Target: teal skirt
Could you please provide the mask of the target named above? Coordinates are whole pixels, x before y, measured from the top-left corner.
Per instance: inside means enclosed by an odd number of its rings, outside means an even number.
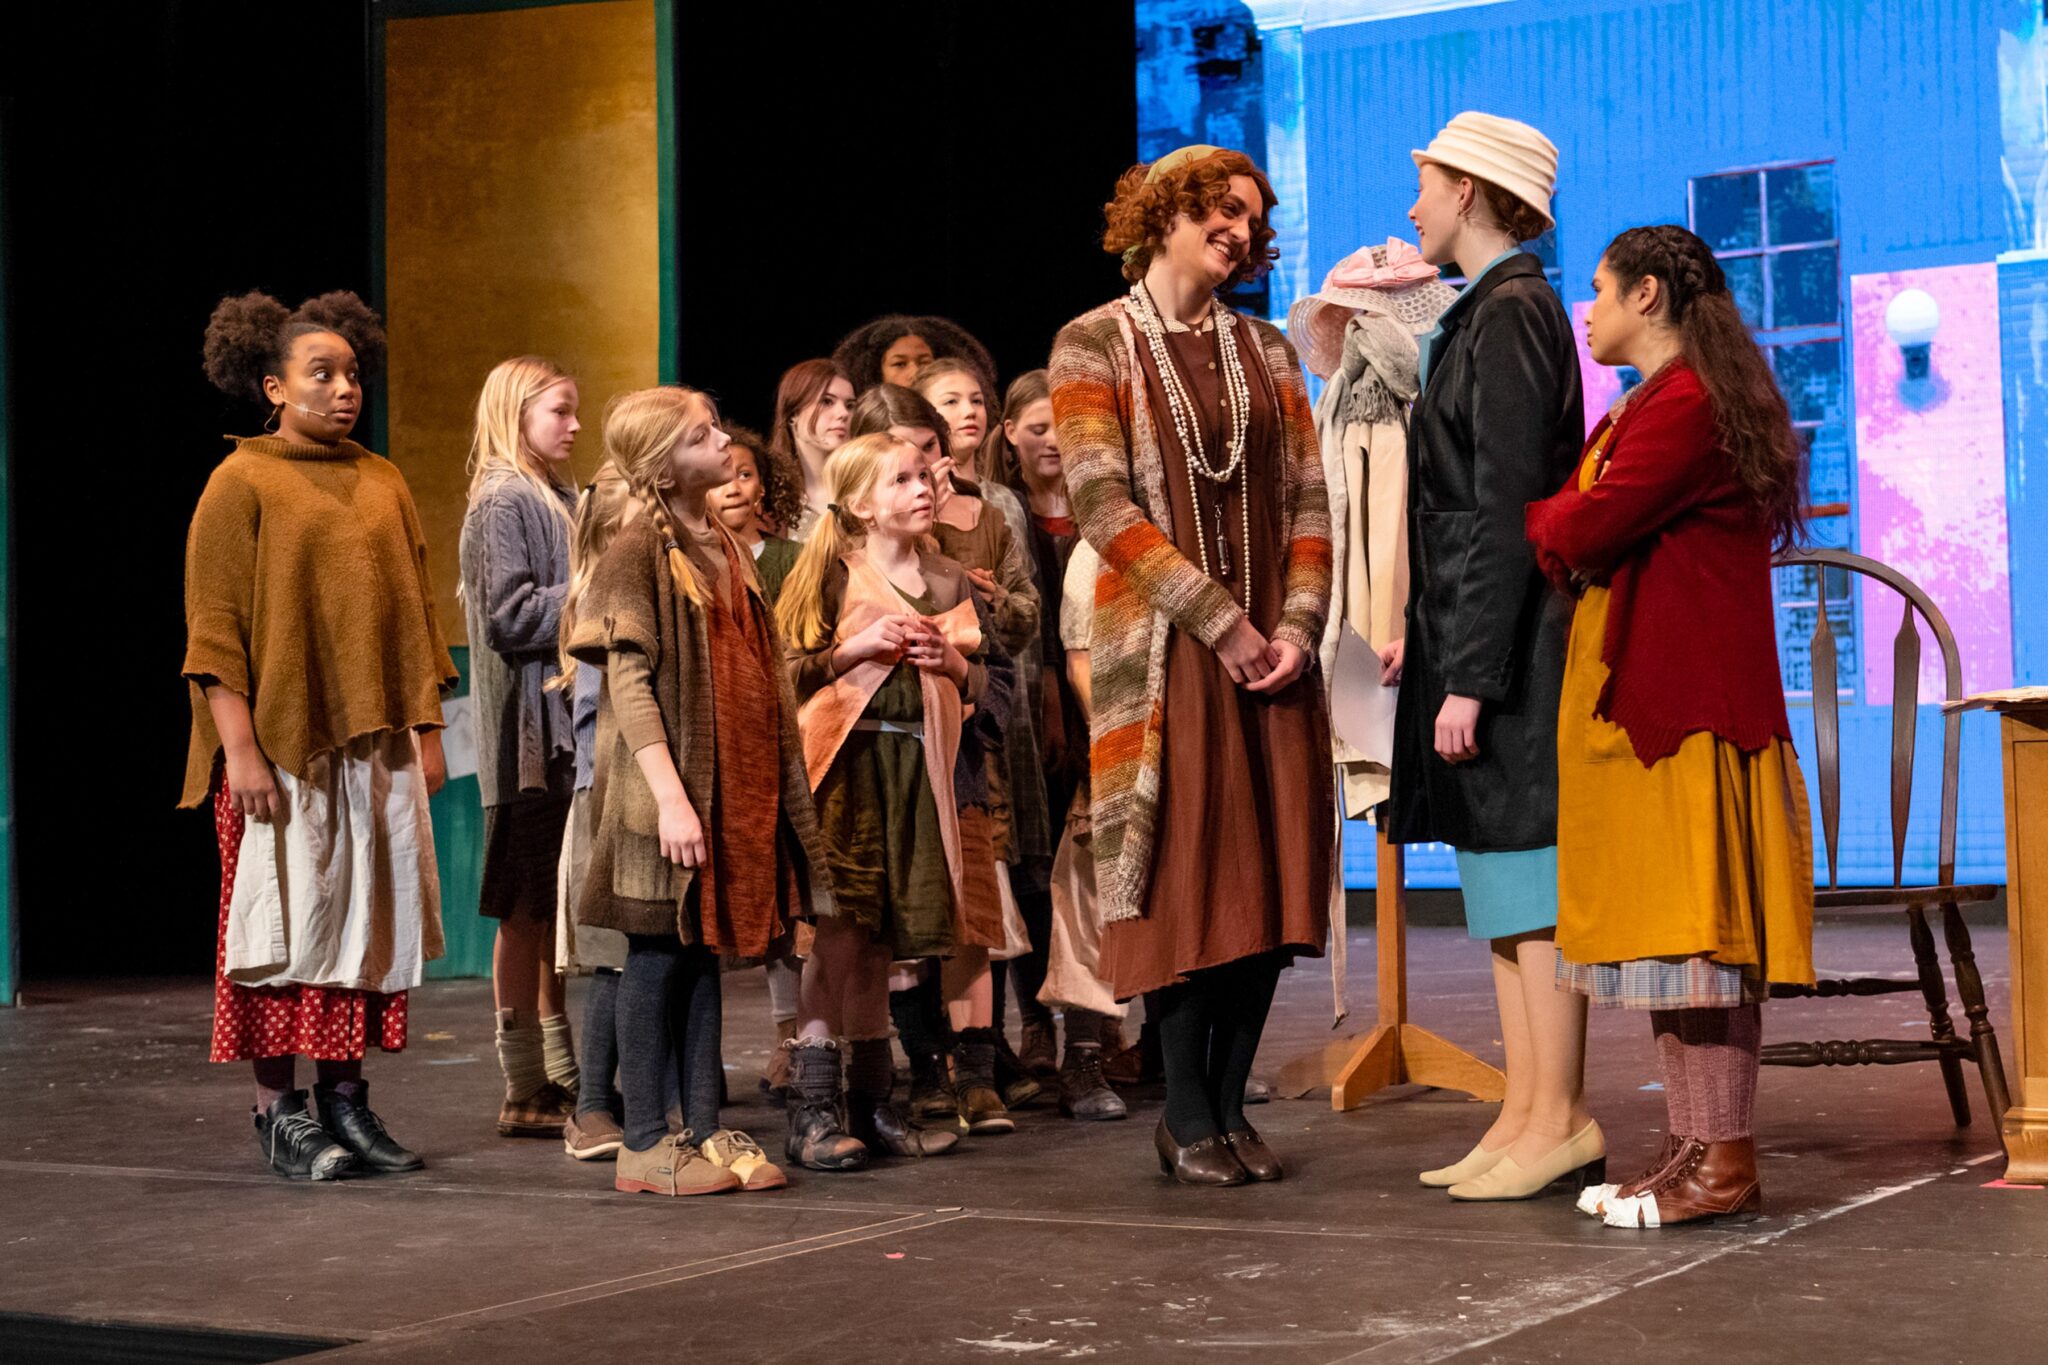
[[[1456,857],[1469,935],[1476,939],[1504,938],[1557,926],[1558,913],[1558,852],[1554,845],[1542,849],[1484,854],[1456,849]]]

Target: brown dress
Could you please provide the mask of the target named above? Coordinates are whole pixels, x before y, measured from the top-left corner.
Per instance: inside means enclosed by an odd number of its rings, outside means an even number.
[[[1237,686],[1213,650],[1176,628],[1167,645],[1161,785],[1154,862],[1143,916],[1103,926],[1102,973],[1120,1000],[1173,984],[1189,973],[1266,952],[1320,956],[1327,936],[1336,821],[1329,727],[1321,677],[1313,656],[1304,675],[1277,695],[1251,693]],[[1220,487],[1197,474],[1211,574],[1242,602],[1244,568],[1252,567],[1251,623],[1269,637],[1280,621],[1285,594],[1278,403],[1257,352],[1240,333],[1252,401],[1246,465],[1229,485]],[[1176,546],[1192,563],[1201,563],[1186,455],[1173,429],[1168,401],[1147,344],[1136,347],[1163,457]],[[1214,330],[1167,336],[1193,403],[1212,465],[1221,463],[1224,449],[1223,387]],[[1219,525],[1230,547],[1230,573],[1224,573],[1215,545]],[[1245,543],[1243,502],[1249,489],[1250,544]]]

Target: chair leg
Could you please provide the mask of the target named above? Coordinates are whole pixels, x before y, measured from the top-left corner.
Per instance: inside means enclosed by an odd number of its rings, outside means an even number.
[[[1956,1039],[1939,960],[1923,910],[1917,906],[1907,909],[1909,933],[1921,988],[1929,1016],[1931,1038],[1938,1044],[1953,1043]],[[1971,1121],[1966,1089],[1963,1082],[1960,1059],[1952,1055],[1943,1055],[1938,1062],[1955,1123],[1959,1127],[1968,1127]]]
[[[1995,1031],[1990,1021],[1981,978],[1976,963],[1969,933],[1958,904],[1951,902],[1942,905],[1944,934],[1955,976],[1958,993],[1970,1024],[1972,1041],[1993,1123],[1999,1123],[2010,1106],[2009,1094]]]

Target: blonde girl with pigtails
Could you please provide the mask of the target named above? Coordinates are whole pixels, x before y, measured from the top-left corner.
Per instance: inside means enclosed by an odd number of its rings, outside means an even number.
[[[812,529],[777,602],[778,619],[789,645],[806,765],[834,891],[834,913],[820,918],[800,984],[798,1036],[791,1044],[788,1156],[813,1170],[863,1167],[872,1155],[931,1156],[953,1147],[957,1133],[916,1128],[892,1105],[889,983],[891,962],[951,957],[970,941],[961,918],[967,869],[959,815],[961,803],[986,802],[986,747],[1000,744],[1015,674],[965,568],[928,547],[936,506],[930,469],[918,446],[885,430],[847,440],[824,464],[828,514]],[[838,1038],[852,1048],[844,1084]]]
[[[721,957],[761,959],[784,949],[794,918],[832,913],[779,636],[755,580],[751,558],[707,511],[706,494],[732,479],[729,440],[709,399],[695,390],[666,385],[615,398],[605,417],[605,460],[625,485],[610,543],[574,595],[563,647],[577,664],[604,668],[599,718],[602,805],[577,912],[578,924],[621,932],[629,945],[615,1005],[624,1120],[614,1184],[619,1191],[677,1196],[780,1188],[787,1179],[749,1136],[721,1126]],[[679,1087],[683,1131],[669,1130],[668,1096]]]
[[[503,1137],[559,1137],[574,1108],[579,1074],[556,956],[557,868],[575,789],[577,757],[570,695],[548,687],[559,649],[560,610],[568,588],[570,539],[576,499],[571,464],[580,424],[577,381],[549,360],[527,355],[502,362],[487,375],[478,399],[468,468],[470,483],[460,542],[461,594],[471,647],[471,696],[476,720],[478,775],[486,823],[479,912],[498,922],[492,957],[497,1050],[506,1085],[496,1127]]]

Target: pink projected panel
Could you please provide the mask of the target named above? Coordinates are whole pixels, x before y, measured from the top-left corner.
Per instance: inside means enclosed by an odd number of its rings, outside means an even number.
[[[1852,294],[1858,514],[1861,552],[1897,569],[1926,589],[1953,628],[1962,660],[1965,693],[2011,686],[2012,660],[2003,416],[1996,266],[1988,263],[1853,277]],[[1892,639],[1900,624],[1901,600],[1889,588],[1865,582],[1863,605],[1866,700],[1877,705],[1888,701],[1892,684]],[[1903,349],[1887,329],[1887,310],[1902,292],[1916,289],[1931,297],[1939,311],[1926,377],[1909,377]],[[1930,633],[1922,631],[1920,699],[1931,703],[1942,696],[1941,660]],[[1909,299],[1896,318],[1901,325],[1930,319],[1924,300]]]
[[[1588,436],[1622,393],[1619,373],[1615,369],[1595,363],[1587,348],[1585,338],[1585,320],[1591,306],[1590,300],[1571,304],[1575,341],[1581,370],[1585,423]]]

